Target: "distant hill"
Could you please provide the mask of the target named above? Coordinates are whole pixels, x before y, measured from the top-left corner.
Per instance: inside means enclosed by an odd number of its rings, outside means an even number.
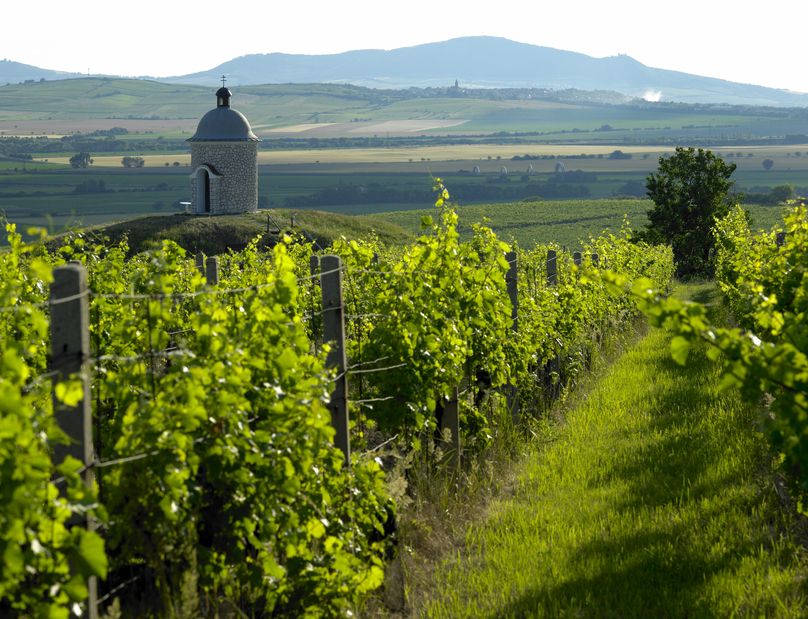
[[[610,90],[634,97],[648,97],[665,101],[780,106],[808,106],[808,94],[803,94],[648,67],[628,56],[595,58],[579,53],[515,42],[504,38],[478,36],[459,38],[447,41],[391,50],[361,50],[329,55],[254,54],[233,59],[207,71],[163,79],[169,82],[212,85],[224,74],[232,85],[248,85],[278,83],[347,83],[371,87],[393,88],[447,86],[458,80],[464,88],[534,88],[594,90]]]
[[[360,115],[363,119],[380,121],[424,117],[469,119],[491,111],[490,101],[497,101],[496,109],[513,106],[522,107],[540,101],[586,105],[595,103],[620,105],[636,101],[612,91],[555,91],[535,89],[470,89],[438,88],[376,89],[346,84],[320,83],[274,84],[232,86],[234,106],[247,115],[252,123],[266,127],[310,121],[320,115],[329,122],[350,122]],[[0,124],[4,113],[12,113],[17,120],[24,111],[32,118],[79,118],[198,119],[214,105],[216,85],[177,84],[145,79],[101,77],[84,77],[79,79],[46,80],[0,86]],[[412,101],[423,101],[427,109],[437,101],[435,111],[412,110]],[[446,99],[464,102],[447,108]]]
[[[0,61],[0,85],[5,84],[14,84],[22,82],[31,81],[49,80],[64,79],[74,77],[83,77],[83,74],[49,70],[5,59]]]
[[[226,75],[230,86],[239,87],[269,84],[344,84],[387,89],[443,87],[451,86],[457,80],[462,88],[527,88],[588,91],[614,91],[624,96],[669,102],[788,107],[808,107],[808,94],[763,87],[648,67],[628,56],[596,58],[584,54],[517,42],[497,37],[475,36],[390,50],[359,50],[330,55],[254,54],[232,59],[206,71],[180,76],[158,78],[165,83],[216,87],[222,74]],[[52,71],[3,59],[0,63],[0,85],[32,81],[85,77],[81,74]]]

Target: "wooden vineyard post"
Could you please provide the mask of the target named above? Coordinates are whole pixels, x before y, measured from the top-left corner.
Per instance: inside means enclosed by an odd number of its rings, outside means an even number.
[[[216,286],[219,282],[219,268],[218,257],[214,256],[206,258],[205,273],[208,286]]]
[[[206,276],[205,269],[205,256],[201,251],[196,253],[195,258],[195,265],[197,269],[202,276]]]
[[[350,467],[350,443],[348,410],[347,406],[348,400],[347,363],[345,347],[345,336],[342,279],[342,264],[339,256],[327,255],[320,258],[323,317],[323,341],[331,346],[326,361],[327,366],[336,370],[336,377],[331,395],[329,407],[331,411],[332,423],[335,429],[335,444],[344,454],[346,467]]]
[[[90,361],[89,310],[86,268],[80,264],[73,263],[53,269],[54,280],[50,288],[51,316],[51,369],[54,373],[53,384],[54,415],[58,425],[69,438],[69,445],[54,444],[53,461],[56,466],[60,465],[68,455],[82,462],[85,468],[82,474],[84,483],[90,487],[94,484],[93,464],[95,457],[93,446],[90,383]],[[81,382],[82,399],[73,406],[64,405],[56,397],[56,389],[59,384],[76,379]],[[93,576],[88,579],[87,618],[97,619],[97,579]],[[95,530],[95,521],[88,515],[84,523],[88,530]]]
[[[548,250],[547,263],[547,283],[551,286],[556,286],[558,282],[558,269],[557,250]],[[558,363],[558,354],[556,353],[555,357],[549,361],[545,370],[546,373],[545,378],[549,378],[549,374]],[[544,386],[549,388],[549,383]],[[544,383],[548,383],[546,379]]]
[[[312,305],[311,310],[310,323],[312,338],[312,343],[314,350],[319,351],[320,349],[322,331],[321,326],[321,314],[317,311],[315,302],[317,289],[317,281],[320,277],[320,257],[314,254],[310,256],[310,268],[312,295],[311,300]]]
[[[547,284],[551,286],[557,285],[557,254],[556,250],[548,250],[547,259]]]
[[[573,253],[573,261],[576,267],[580,267],[582,263],[582,253],[579,251],[577,251]]]
[[[512,330],[516,333],[518,326],[518,265],[516,252],[508,252],[505,257],[509,264],[509,268],[506,277],[506,284],[511,306]]]
[[[458,469],[460,466],[461,450],[461,446],[459,422],[459,390],[456,386],[452,391],[449,397],[444,403],[443,414],[441,420],[441,430],[448,428],[450,431],[450,441],[449,445],[451,452],[450,460]]]
[[[506,277],[506,283],[511,306],[512,330],[513,337],[517,337],[519,308],[518,297],[518,261],[516,252],[508,252],[505,257],[509,264],[509,268]],[[507,397],[508,403],[508,407],[511,413],[514,424],[518,422],[520,414],[517,389],[515,385],[509,385]]]

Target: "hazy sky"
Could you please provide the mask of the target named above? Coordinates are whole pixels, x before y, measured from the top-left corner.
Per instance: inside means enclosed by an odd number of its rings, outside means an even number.
[[[4,0],[0,16],[0,57],[50,69],[135,76],[171,76],[209,69],[229,59],[246,54],[278,52],[314,54],[343,52],[353,49],[389,49],[469,35],[490,35],[602,57],[624,53],[647,65],[735,81],[808,92],[805,30],[808,7],[806,0],[751,1],[741,0],[570,0],[539,0],[502,2],[439,0],[266,0],[257,3],[240,0],[138,0],[134,2],[42,0]]]

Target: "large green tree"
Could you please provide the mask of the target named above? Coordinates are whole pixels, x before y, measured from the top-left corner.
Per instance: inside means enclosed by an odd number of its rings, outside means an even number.
[[[93,162],[90,153],[86,152],[80,152],[70,157],[69,161],[70,165],[74,168],[88,168]]]
[[[649,175],[646,180],[647,195],[654,201],[654,206],[648,213],[649,223],[641,236],[646,240],[655,243],[668,243],[672,246],[679,276],[706,276],[711,274],[711,252],[715,244],[712,228],[716,219],[724,217],[729,211],[731,204],[729,193],[733,183],[730,178],[737,166],[733,163],[727,163],[708,150],[678,147],[673,155],[661,157],[657,171]]]
[[[141,168],[145,166],[145,161],[143,157],[137,156],[124,156],[121,162],[123,167],[130,168]],[[169,165],[167,161],[165,165]]]

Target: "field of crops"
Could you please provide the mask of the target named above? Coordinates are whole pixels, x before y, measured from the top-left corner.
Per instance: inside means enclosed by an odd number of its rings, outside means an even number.
[[[609,105],[527,97],[525,93],[467,97],[443,96],[438,90],[386,91],[339,85],[269,85],[237,89],[234,100],[264,140],[259,155],[259,207],[264,208],[317,209],[357,215],[427,207],[431,176],[442,176],[461,205],[533,203],[559,199],[607,200],[619,196],[643,197],[644,178],[675,145],[689,140],[719,144],[713,149],[739,166],[734,176],[740,192],[763,193],[774,186],[789,184],[808,194],[808,146],[801,112],[707,106]],[[0,159],[0,212],[23,227],[42,224],[55,232],[69,225],[101,224],[144,215],[175,213],[190,196],[189,153],[183,146],[201,116],[214,105],[210,89],[137,80],[90,78],[0,87],[0,134],[6,154],[32,155],[35,161]],[[562,227],[580,224],[576,234],[585,236],[618,225],[624,213],[634,222],[643,218],[636,204],[622,204],[610,215],[597,203],[586,206],[494,208],[503,233],[524,242],[534,237],[533,228],[542,227],[542,238],[574,239]],[[73,171],[66,164],[73,153],[62,140],[16,141],[8,136],[75,136],[79,131],[94,160],[93,168]],[[143,156],[144,169],[122,170],[123,155]],[[582,175],[574,182],[556,177],[557,164]],[[116,144],[105,149],[93,153],[92,144]],[[765,171],[761,162],[770,158],[772,167]],[[44,150],[24,149],[34,142]]]
[[[239,89],[237,102],[266,142],[259,154],[259,213],[226,217],[178,216],[190,194],[189,157],[181,142],[213,103],[211,89],[98,78],[0,87],[0,208],[9,238],[0,252],[0,397],[4,413],[0,457],[0,615],[66,616],[92,605],[115,614],[113,601],[131,615],[333,616],[356,612],[369,592],[379,589],[394,546],[395,512],[412,497],[384,480],[394,467],[401,478],[422,459],[425,470],[456,473],[580,378],[607,334],[631,330],[637,302],[657,321],[680,330],[663,349],[681,363],[697,339],[726,353],[724,381],[758,402],[765,390],[777,414],[762,427],[800,491],[808,493],[804,334],[805,209],[790,214],[787,238],[752,232],[782,222],[782,207],[751,205],[752,229],[740,209],[719,225],[718,281],[751,337],[735,329],[708,329],[706,314],[664,294],[674,271],[671,248],[632,242],[630,229],[643,228],[651,202],[643,197],[645,177],[677,143],[715,141],[717,154],[737,164],[736,188],[762,201],[773,186],[790,185],[808,195],[808,142],[801,113],[703,106],[603,105],[544,100],[447,97],[331,85],[263,86]],[[32,135],[62,136],[101,130],[94,143],[118,139],[86,169],[71,169],[61,139],[28,140]],[[137,231],[117,229],[113,241],[82,231],[43,243],[28,243],[27,226],[45,226],[50,232],[128,219],[156,214]],[[84,448],[67,455],[64,418],[81,411]],[[144,168],[124,170],[120,160],[145,138]],[[218,241],[215,259],[195,254],[195,241],[206,235]],[[21,142],[48,146],[38,153],[9,150]],[[402,138],[414,134],[445,141],[414,144]],[[257,231],[272,237],[269,251],[253,238]],[[77,351],[58,338],[79,334]],[[320,137],[326,146],[293,140]],[[131,132],[102,135],[113,125]]]
[[[530,201],[511,203],[462,206],[458,208],[465,224],[459,228],[462,234],[470,234],[472,223],[483,222],[492,227],[499,237],[509,242],[514,241],[525,248],[539,243],[555,242],[570,248],[580,247],[591,238],[607,233],[618,234],[626,223],[631,229],[640,230],[647,222],[646,212],[652,207],[652,201],[645,199],[625,200],[604,199],[598,200]],[[782,221],[782,208],[752,205],[748,207],[751,215],[754,229],[768,229]],[[397,224],[414,232],[418,230],[420,216],[430,214],[429,208],[416,211],[402,211],[386,213],[379,220]]]
[[[609,159],[590,152],[586,158],[564,159],[568,170],[584,170],[583,183],[591,199],[554,200],[535,196],[543,184],[551,180],[558,159],[495,159],[451,161],[409,161],[402,163],[360,163],[349,160],[353,150],[333,151],[342,162],[260,166],[259,193],[262,208],[325,211],[357,215],[387,213],[384,219],[417,231],[417,218],[410,211],[429,211],[431,175],[441,175],[464,211],[476,222],[486,217],[502,236],[528,246],[533,243],[555,241],[571,246],[604,230],[618,231],[626,216],[634,228],[643,226],[648,204],[642,200],[613,199],[628,187],[642,194],[646,175],[656,167],[657,154],[637,154],[630,159]],[[123,169],[117,156],[108,160],[119,165],[76,170],[59,164],[0,162],[0,212],[24,229],[35,224],[57,232],[67,226],[103,224],[148,215],[180,213],[179,201],[189,200],[190,184],[187,165]],[[794,147],[772,147],[762,150],[733,151],[730,160],[740,165],[734,176],[741,188],[747,189],[791,184],[808,193],[808,152]],[[779,219],[779,208],[751,206],[756,226],[767,227]],[[760,163],[768,155],[775,165],[766,172]],[[510,172],[506,180],[500,176],[503,165]],[[521,154],[538,157],[545,149]],[[165,155],[166,161],[175,161],[179,156]],[[481,175],[470,174],[476,164]],[[300,151],[300,155],[313,156],[309,151]],[[556,152],[570,151],[557,146]],[[528,166],[534,167],[526,178]]]
[[[0,391],[3,395],[5,443],[0,444],[0,481],[8,499],[0,503],[0,545],[6,558],[0,573],[0,614],[65,616],[70,608],[119,605],[134,616],[199,616],[235,608],[261,616],[338,616],[356,608],[367,593],[381,587],[393,536],[396,503],[384,484],[383,449],[431,458],[433,467],[462,466],[520,419],[505,393],[519,393],[524,419],[539,411],[539,370],[552,360],[561,376],[547,383],[548,395],[585,370],[597,341],[608,331],[629,327],[633,312],[623,295],[596,281],[599,259],[630,279],[649,276],[657,287],[666,287],[674,270],[670,248],[635,245],[622,238],[593,239],[584,261],[555,246],[512,252],[489,230],[480,227],[468,242],[456,234],[457,214],[442,207],[420,238],[404,247],[384,247],[377,241],[339,241],[326,257],[310,245],[284,241],[265,254],[254,245],[207,261],[205,278],[191,256],[170,241],[128,260],[126,243],[104,247],[78,235],[52,251],[41,244],[26,245],[9,224],[10,251],[0,253]],[[84,450],[66,446],[60,425],[72,437],[84,436]],[[63,422],[79,418],[85,426],[78,435]],[[446,206],[442,187],[436,207]],[[475,384],[487,375],[488,388]]]
[[[495,134],[501,132],[539,133],[542,140],[575,143],[666,143],[708,139],[714,142],[769,139],[773,136],[805,134],[805,119],[799,113],[774,113],[763,108],[713,106],[613,105],[584,101],[567,102],[550,97],[544,98],[504,92],[499,96],[442,96],[436,91],[379,90],[336,84],[279,84],[235,88],[234,105],[249,118],[260,137],[300,136],[300,125],[312,125],[303,135],[325,138],[373,135],[409,136],[418,133],[437,135]],[[193,129],[194,121],[212,107],[214,87],[184,86],[142,80],[89,78],[0,86],[0,135],[63,135],[94,128],[106,129],[129,122],[132,130],[168,137]],[[107,126],[94,124],[99,120]]]

